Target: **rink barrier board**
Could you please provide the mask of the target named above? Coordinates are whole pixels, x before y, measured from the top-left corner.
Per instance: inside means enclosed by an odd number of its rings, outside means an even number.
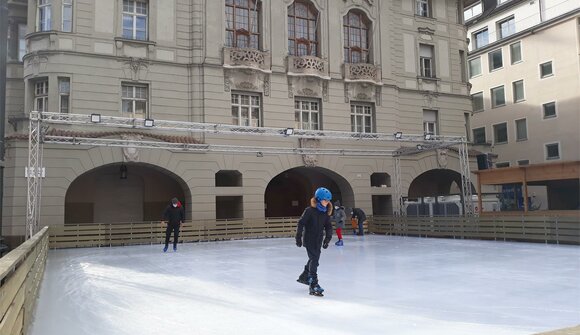
[[[45,227],[31,238],[0,259],[0,313],[1,317],[0,326],[0,334],[26,334],[28,328],[31,322],[33,313],[35,307],[41,281],[44,273],[49,242],[48,227]]]

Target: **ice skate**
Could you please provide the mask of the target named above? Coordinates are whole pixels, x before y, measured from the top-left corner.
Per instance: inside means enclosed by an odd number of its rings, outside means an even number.
[[[166,246],[163,248],[163,252],[167,252],[168,248],[168,246]]]
[[[337,246],[343,246],[344,244],[343,245],[343,240],[341,239],[339,240],[334,244]]]
[[[174,253],[175,252],[177,251],[177,247],[175,245],[173,248]]]
[[[308,279],[309,285],[309,293],[310,295],[319,296],[323,296],[324,289],[318,284],[318,280],[315,278],[311,277]]]
[[[307,270],[304,270],[302,274],[298,277],[297,282],[298,282],[302,284],[309,285],[308,278],[308,274]]]

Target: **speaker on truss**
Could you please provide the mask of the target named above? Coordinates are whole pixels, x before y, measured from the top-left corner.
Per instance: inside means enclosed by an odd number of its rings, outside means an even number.
[[[488,155],[486,154],[480,154],[476,156],[477,160],[478,170],[485,170],[490,168],[489,164]]]

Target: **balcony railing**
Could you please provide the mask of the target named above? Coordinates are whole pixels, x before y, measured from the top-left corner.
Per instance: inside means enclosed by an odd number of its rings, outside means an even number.
[[[330,79],[328,73],[328,63],[327,61],[315,56],[287,56],[287,73],[290,75],[316,76],[325,79]]]
[[[345,81],[364,81],[371,82],[375,84],[381,84],[381,80],[382,76],[381,67],[377,65],[366,63],[344,63],[344,77]]]
[[[223,50],[224,54],[224,67],[256,69],[265,72],[270,72],[271,68],[271,58],[269,52],[248,48],[229,48],[225,47]]]

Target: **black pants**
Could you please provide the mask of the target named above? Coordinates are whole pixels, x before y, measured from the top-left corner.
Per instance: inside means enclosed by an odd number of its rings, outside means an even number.
[[[313,278],[317,279],[317,269],[319,265],[319,261],[321,253],[321,250],[319,245],[316,249],[316,247],[309,247],[307,246],[306,248],[308,256],[308,261],[304,269],[309,271],[308,272],[309,277],[313,277]]]
[[[177,245],[178,241],[180,224],[179,223],[175,224],[168,223],[166,229],[165,246],[167,247],[168,246],[171,233],[173,231],[174,236],[173,243],[174,249]]]

